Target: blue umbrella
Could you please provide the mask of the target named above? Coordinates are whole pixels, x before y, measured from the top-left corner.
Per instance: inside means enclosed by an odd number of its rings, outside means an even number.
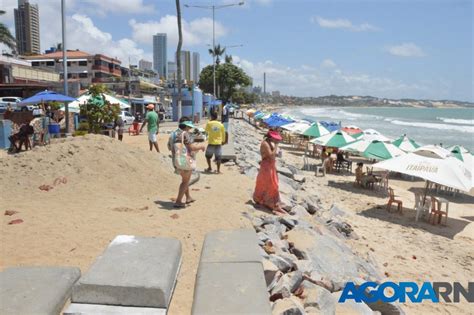
[[[34,95],[21,101],[19,104],[23,105],[28,104],[37,104],[45,102],[55,101],[60,102],[69,102],[76,101],[76,99],[71,97],[60,94],[53,91],[51,91],[45,90]]]

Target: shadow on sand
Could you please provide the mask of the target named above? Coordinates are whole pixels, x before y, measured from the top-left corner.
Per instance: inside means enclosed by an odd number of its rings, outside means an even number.
[[[161,207],[160,208],[160,209],[167,210],[178,210],[180,209],[174,208],[174,202],[172,201],[157,200],[153,202]]]
[[[463,192],[459,192],[454,196],[450,193],[445,193],[437,192],[434,190],[428,190],[427,195],[428,196],[435,195],[433,196],[441,197],[449,201],[450,202],[461,204],[474,204],[474,196],[469,195]],[[414,192],[420,189],[421,188],[416,188],[412,187],[407,191]]]
[[[328,186],[336,188],[354,193],[354,195],[361,194],[362,194],[373,197],[385,199],[387,198],[387,194],[381,191],[380,191],[364,188],[360,186],[354,186],[354,182],[338,182],[329,180],[328,182]],[[345,175],[341,173],[340,175],[345,177]]]
[[[423,230],[430,233],[451,239],[453,239],[455,235],[461,232],[470,222],[468,221],[448,217],[447,226],[441,225],[433,225],[426,221],[426,218],[420,218],[418,222],[415,221],[416,210],[403,207],[403,215],[395,211],[395,205],[392,209],[392,213],[386,210],[386,205],[379,206],[373,207],[358,213],[358,215],[373,218],[391,223]],[[470,218],[474,221],[474,216]],[[444,217],[443,222],[444,224]]]

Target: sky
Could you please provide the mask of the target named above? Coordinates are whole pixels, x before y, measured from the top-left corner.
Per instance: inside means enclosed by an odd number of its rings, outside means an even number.
[[[267,76],[267,91],[279,90],[282,94],[298,96],[349,95],[367,95],[390,98],[445,99],[474,102],[473,23],[473,0],[247,0],[244,5],[224,8],[216,10],[216,42],[224,46],[241,46],[227,48],[227,53],[232,55],[235,63],[253,78],[254,85],[263,86],[263,72]],[[178,38],[175,0],[66,0],[68,49],[78,49],[91,53],[100,53],[119,58],[125,66],[130,58],[132,64],[137,64],[139,59],[152,60],[152,36],[157,33],[168,33],[168,60],[173,61]],[[182,49],[200,52],[202,67],[211,64],[213,59],[208,53],[208,45],[212,44],[212,11],[183,5],[217,5],[239,3],[232,0],[181,0],[184,43]],[[61,41],[61,29],[60,0],[29,0],[39,5],[41,44],[42,51]],[[17,0],[0,0],[0,7],[8,13],[0,18],[14,33],[13,9],[17,6]]]

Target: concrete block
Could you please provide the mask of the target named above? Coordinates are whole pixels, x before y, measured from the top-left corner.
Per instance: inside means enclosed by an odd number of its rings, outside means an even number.
[[[181,261],[182,251],[180,242],[176,239],[159,237],[151,238],[120,235],[114,239],[101,256],[99,256],[88,272],[78,282],[73,289],[72,302],[77,303],[144,307],[167,308],[169,304],[174,288]]]
[[[5,315],[14,315],[18,314],[27,315],[40,315],[59,314],[63,307],[66,301],[70,296],[72,287],[79,278],[81,273],[79,268],[67,267],[19,267],[15,268],[8,268],[0,273],[0,314]]]
[[[271,314],[271,308],[269,302],[269,298],[266,287],[262,265],[259,261],[258,263],[201,263],[197,273],[192,312],[193,315],[250,314]]]
[[[62,315],[132,315],[166,315],[168,311],[164,308],[135,307],[107,305],[87,304],[82,304],[72,303]]]
[[[261,263],[262,258],[258,250],[258,240],[255,231],[252,229],[239,229],[237,230],[220,230],[211,232],[207,234],[204,242],[200,262],[205,263],[242,262],[256,262]]]

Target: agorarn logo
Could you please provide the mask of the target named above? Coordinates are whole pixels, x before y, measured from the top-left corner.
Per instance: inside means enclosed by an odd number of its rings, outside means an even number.
[[[447,303],[459,303],[461,296],[469,303],[474,303],[474,282],[468,282],[467,288],[463,286],[458,282],[451,283],[447,282],[425,282],[421,284],[421,288],[416,282],[402,282],[398,283],[390,282],[386,282],[379,284],[375,282],[367,282],[357,286],[352,282],[348,282],[345,287],[339,300],[339,303],[343,303],[347,300],[353,299],[356,302],[374,303],[379,301],[386,302],[399,302],[404,303],[408,301],[414,303],[420,303],[424,301],[429,301],[436,303],[443,301]]]

